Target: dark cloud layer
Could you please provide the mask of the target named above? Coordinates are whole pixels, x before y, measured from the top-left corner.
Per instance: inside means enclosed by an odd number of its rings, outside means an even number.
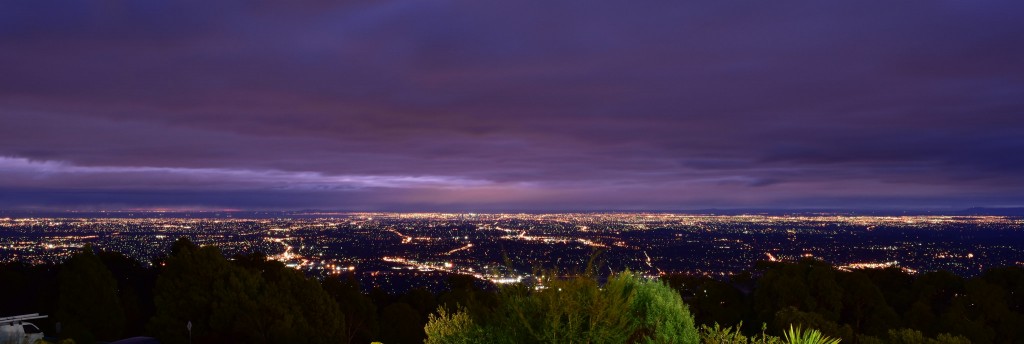
[[[520,1],[504,3],[473,1],[300,1],[71,1],[6,1],[0,9],[0,207],[134,208],[138,207],[205,208],[472,209],[679,209],[713,207],[845,207],[866,208],[1024,206],[1024,43],[1024,5],[1017,1],[716,2],[701,4],[673,1]]]

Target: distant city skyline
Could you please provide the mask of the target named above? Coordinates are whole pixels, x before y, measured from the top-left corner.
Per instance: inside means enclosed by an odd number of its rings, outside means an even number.
[[[0,210],[267,210],[334,209],[350,211],[535,211],[747,209],[954,210],[976,207],[1024,207],[1024,25],[1024,3],[1009,1],[814,2],[642,3],[624,1],[483,3],[471,1],[386,1],[254,3],[242,1],[102,2],[75,0],[67,2],[8,1],[0,5]]]
[[[38,216],[15,218],[0,217],[0,262],[60,263],[87,245],[124,254],[140,262],[151,262],[167,252],[174,241],[184,237],[197,244],[217,246],[226,255],[259,253],[313,276],[321,277],[352,272],[360,281],[395,292],[414,287],[442,287],[448,273],[467,275],[498,285],[536,279],[537,268],[582,269],[597,252],[609,272],[627,270],[652,277],[680,273],[724,278],[749,271],[760,261],[797,261],[808,257],[827,262],[841,270],[893,267],[912,274],[942,270],[969,277],[995,267],[1024,266],[1024,218],[1017,216],[976,216],[750,215],[695,215],[654,213],[468,214],[368,213],[255,216],[251,214],[205,218],[200,214],[156,214],[102,218],[83,214],[51,218]],[[501,273],[493,269],[504,266]]]

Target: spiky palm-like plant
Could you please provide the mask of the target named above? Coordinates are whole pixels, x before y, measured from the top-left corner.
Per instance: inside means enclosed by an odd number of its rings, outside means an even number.
[[[831,338],[823,335],[819,330],[811,329],[803,330],[800,326],[794,328],[791,324],[789,328],[784,334],[785,343],[790,344],[838,344],[841,339]]]

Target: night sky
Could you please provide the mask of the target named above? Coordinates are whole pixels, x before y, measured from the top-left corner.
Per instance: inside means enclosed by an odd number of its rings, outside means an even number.
[[[688,1],[263,1],[34,0],[0,2],[0,209],[282,209],[499,211],[504,210],[674,210],[722,208],[936,209],[1024,206],[1024,1],[709,1],[698,4]]]

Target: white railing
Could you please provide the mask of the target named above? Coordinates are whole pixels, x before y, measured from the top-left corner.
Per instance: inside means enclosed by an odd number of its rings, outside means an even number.
[[[47,315],[41,315],[38,313],[27,314],[14,316],[4,317],[0,317],[0,325],[5,325],[10,323],[14,323],[22,321],[37,319],[47,318]]]

